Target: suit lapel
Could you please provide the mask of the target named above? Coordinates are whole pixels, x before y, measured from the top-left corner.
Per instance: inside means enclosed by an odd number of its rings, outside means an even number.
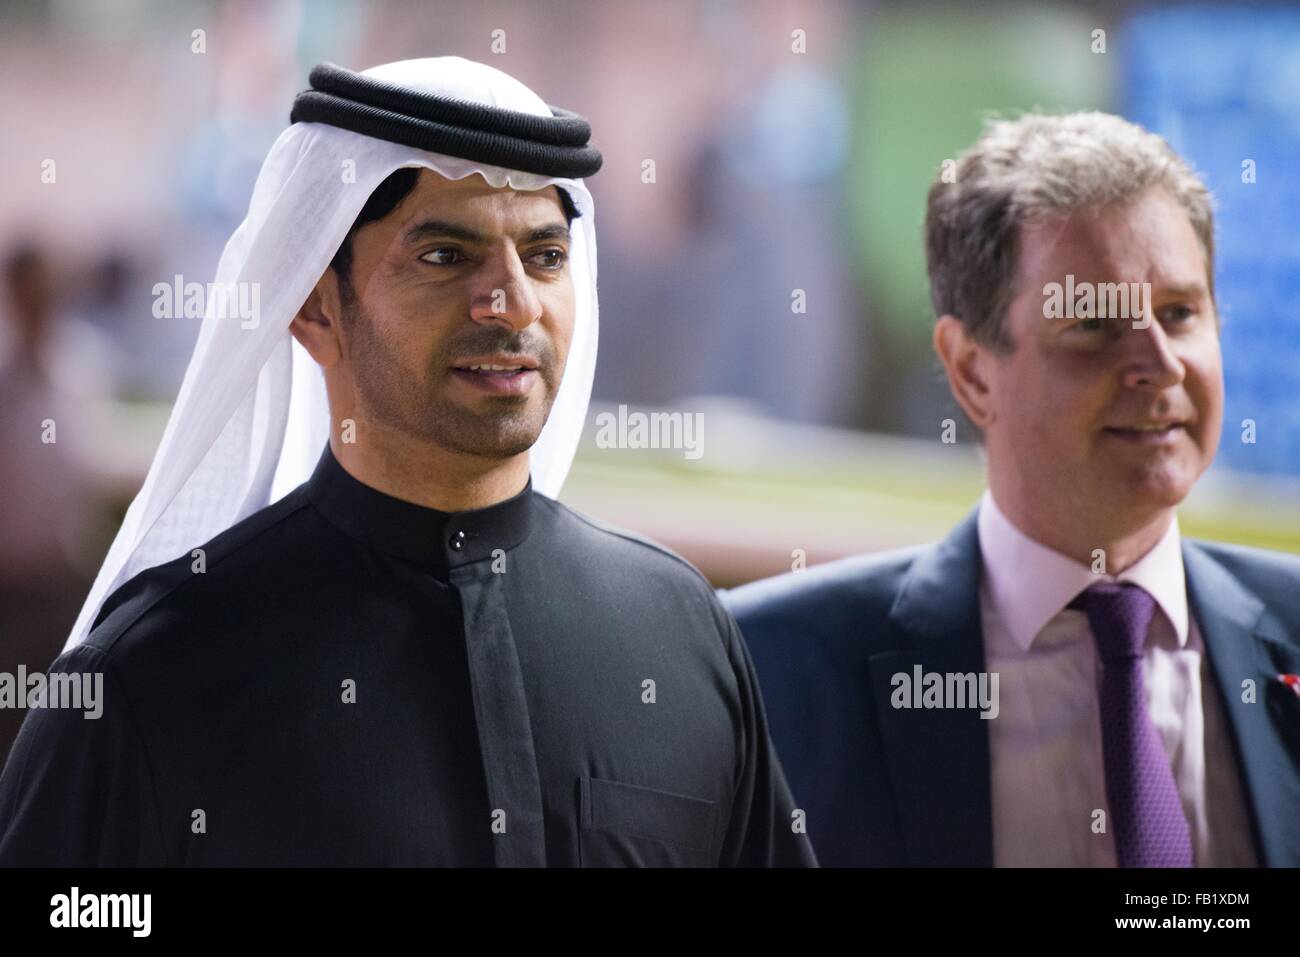
[[[941,543],[919,556],[907,575],[889,615],[900,637],[895,647],[873,654],[869,660],[873,694],[890,780],[901,821],[907,865],[990,867],[993,863],[988,734],[977,708],[893,708],[893,676],[900,673],[912,676],[918,664],[924,673],[981,673],[985,668],[979,600],[980,554],[975,510]]]
[[[1247,790],[1257,848],[1264,866],[1300,867],[1300,762],[1288,752],[1286,737],[1297,735],[1295,696],[1276,681],[1276,674],[1300,672],[1300,656],[1286,643],[1280,625],[1266,613],[1265,606],[1214,558],[1191,542],[1184,541],[1183,552],[1190,603],[1204,640],[1215,683],[1224,703],[1239,768]],[[1256,702],[1243,702],[1243,680],[1255,681]]]

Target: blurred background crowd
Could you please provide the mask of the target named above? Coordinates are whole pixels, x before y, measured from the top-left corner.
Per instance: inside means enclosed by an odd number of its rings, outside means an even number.
[[[1094,108],[1119,113],[1162,134],[1200,171],[1218,200],[1218,275],[1228,407],[1218,461],[1181,512],[1184,533],[1300,552],[1300,7],[1115,3],[862,3],[839,0],[481,0],[475,3],[387,0],[173,0],[7,0],[0,16],[0,358],[0,670],[44,666],[58,651],[124,510],[144,478],[201,320],[153,317],[154,284],[211,280],[222,246],[244,215],[258,168],[313,64],[326,59],[354,69],[403,58],[455,54],[493,64],[591,122],[606,165],[589,183],[597,202],[601,311],[600,352],[592,416],[618,407],[704,413],[703,451],[598,448],[590,427],[563,498],[577,508],[660,539],[723,586],[844,555],[937,539],[973,505],[982,486],[980,459],[928,346],[932,322],[920,235],[926,189],[942,162],[972,143],[987,116]],[[23,712],[0,711],[0,756]],[[940,441],[947,419],[959,423],[957,444]]]

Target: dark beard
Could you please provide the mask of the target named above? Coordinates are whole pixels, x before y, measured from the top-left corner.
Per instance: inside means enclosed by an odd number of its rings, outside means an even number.
[[[360,301],[353,297],[343,298],[343,327],[347,331],[357,390],[370,414],[386,427],[454,452],[490,458],[510,458],[527,451],[535,444],[548,417],[558,388],[558,364],[553,345],[548,340],[524,332],[474,324],[442,345],[431,366],[414,386],[400,379],[397,357],[390,344],[378,337]],[[452,364],[462,357],[496,353],[530,356],[538,363],[537,372],[544,386],[543,402],[521,397],[490,397],[477,412],[442,398]]]

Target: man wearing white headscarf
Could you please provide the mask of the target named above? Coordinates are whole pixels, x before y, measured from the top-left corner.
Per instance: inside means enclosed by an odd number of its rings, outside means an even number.
[[[816,862],[769,738],[754,668],[734,622],[695,569],[659,546],[578,515],[555,501],[581,433],[593,378],[597,333],[594,203],[582,180],[601,165],[586,123],[493,68],[451,57],[393,63],[360,74],[320,65],[261,170],[247,218],[224,249],[194,355],[157,455],[53,673],[102,680],[101,715],[34,702],[0,780],[0,865],[812,866]]]

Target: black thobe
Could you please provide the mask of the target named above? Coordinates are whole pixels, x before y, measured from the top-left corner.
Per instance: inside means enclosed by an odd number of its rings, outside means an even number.
[[[603,526],[531,490],[481,510],[449,514],[388,496],[350,476],[327,447],[310,481],[188,554],[137,575],[108,598],[86,642],[57,659],[52,671],[103,673],[103,715],[88,721],[79,710],[31,710],[0,780],[0,865],[551,865],[811,865],[816,863],[770,740],[753,666],[736,625],[703,577],[684,561],[642,538]]]

